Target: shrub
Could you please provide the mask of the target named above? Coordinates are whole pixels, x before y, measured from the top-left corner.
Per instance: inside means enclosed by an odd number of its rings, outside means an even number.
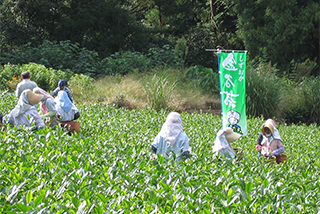
[[[162,109],[167,109],[168,107],[169,102],[171,94],[176,85],[176,82],[170,84],[168,80],[168,76],[162,75],[159,76],[155,73],[150,81],[146,79],[145,78],[144,87],[147,98],[147,102],[149,106],[157,111],[159,111]]]
[[[45,40],[39,47],[33,47],[31,43],[25,45],[20,49],[14,50],[6,55],[1,57],[0,60],[2,64],[6,64],[9,62],[13,64],[26,64],[32,62],[43,65],[46,67],[65,71],[69,69],[76,73],[85,73],[89,75],[95,75],[100,73],[101,71],[99,66],[100,60],[97,52],[88,50],[80,47],[79,43],[72,43],[69,41],[52,42],[52,41]]]
[[[247,66],[246,81],[246,107],[248,115],[260,117],[262,115],[267,118],[276,117],[280,115],[279,109],[280,107],[279,103],[280,103],[283,84],[282,79],[276,76],[276,69],[269,65],[264,64],[254,65],[250,64]]]
[[[101,64],[102,70],[104,75],[123,75],[131,73],[135,71],[137,71],[141,72],[151,67],[151,61],[144,55],[138,52],[135,52],[128,51],[124,52],[118,52],[114,54],[113,54],[109,57],[104,58],[101,62]]]
[[[1,85],[1,90],[8,89],[12,92],[16,89],[16,84],[20,81],[14,81],[16,78],[20,80],[20,76],[23,71],[26,71],[30,73],[30,79],[36,82],[38,85],[40,87],[47,91],[52,90],[57,87],[57,82],[58,84],[59,79],[64,79],[68,80],[73,73],[70,71],[65,72],[60,70],[55,70],[51,68],[47,68],[42,65],[34,63],[28,63],[30,64],[16,65],[6,64],[1,69],[0,79]]]
[[[184,63],[183,54],[183,52],[177,49],[178,50],[176,50],[169,45],[165,45],[161,48],[151,48],[148,50],[147,57],[151,60],[152,64],[153,67],[157,67],[166,68],[166,67],[177,68],[183,67]]]
[[[219,85],[219,75],[212,70],[214,69],[204,67],[200,65],[196,65],[189,68],[188,69],[186,74],[186,78],[191,78],[195,80],[199,83],[200,87],[206,91],[214,93],[219,93],[220,90]]]

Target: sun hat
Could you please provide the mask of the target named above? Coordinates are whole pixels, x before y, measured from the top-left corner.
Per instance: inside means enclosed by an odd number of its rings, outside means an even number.
[[[242,135],[235,132],[234,132],[232,128],[228,127],[225,128],[226,138],[228,142],[230,142],[237,141],[235,140],[239,139]]]
[[[30,89],[26,89],[25,92],[26,93],[27,93],[29,101],[30,104],[33,105],[39,102],[43,97],[43,95],[34,93]]]
[[[267,122],[263,124],[262,127],[262,132],[265,136],[266,132],[265,134],[265,128],[268,128],[271,132],[272,136],[274,132],[274,127],[272,123],[271,122]]]
[[[67,81],[63,79],[60,79],[58,83],[58,86],[61,87],[62,86],[66,86],[67,85]]]

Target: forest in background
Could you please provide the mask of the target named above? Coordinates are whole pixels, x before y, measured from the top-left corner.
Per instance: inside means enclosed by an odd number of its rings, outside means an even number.
[[[300,63],[308,62],[312,68],[308,70],[308,75],[319,75],[319,32],[320,8],[318,0],[289,0],[279,1],[261,0],[257,1],[241,0],[174,0],[170,1],[160,0],[20,0],[1,0],[0,5],[0,53],[2,65],[9,63],[18,64],[33,62],[40,63],[33,59],[33,51],[29,56],[24,58],[16,55],[27,48],[37,48],[45,44],[67,42],[77,47],[72,48],[64,51],[68,53],[77,53],[90,52],[93,59],[98,58],[102,60],[115,54],[129,51],[136,53],[149,54],[151,49],[158,53],[164,47],[171,47],[179,56],[182,60],[183,66],[188,67],[196,65],[212,68],[216,71],[216,59],[211,52],[206,52],[205,48],[235,49],[244,49],[248,50],[249,59],[257,62],[270,63],[279,69],[278,74],[282,76],[288,75]],[[93,65],[89,65],[85,69],[89,70]],[[62,59],[68,61],[73,59]]]

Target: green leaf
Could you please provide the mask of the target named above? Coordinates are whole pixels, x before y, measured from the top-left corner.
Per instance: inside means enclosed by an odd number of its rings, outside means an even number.
[[[35,197],[34,202],[34,207],[37,207],[41,202],[42,204],[42,201],[45,196],[45,194],[41,194],[37,197]]]
[[[30,204],[31,200],[32,202],[33,196],[32,192],[30,189],[27,193],[26,198],[26,203],[29,204]]]

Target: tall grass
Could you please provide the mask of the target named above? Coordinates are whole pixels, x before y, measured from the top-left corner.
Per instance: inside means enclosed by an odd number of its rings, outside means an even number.
[[[143,85],[147,98],[148,105],[153,109],[157,110],[158,111],[162,109],[166,109],[168,108],[172,92],[176,86],[177,82],[170,83],[168,80],[168,76],[167,76],[163,74],[154,74],[151,80],[145,80]]]
[[[246,84],[246,101],[247,113],[248,115],[260,117],[262,115],[267,118],[276,117],[280,115],[280,103],[283,84],[284,83],[282,79],[276,76],[276,69],[269,65],[264,64],[254,65],[250,64],[247,69]]]
[[[304,81],[299,84],[291,83],[286,85],[281,101],[280,105],[282,106],[281,113],[281,117],[289,123],[304,123],[308,124],[315,123],[320,124],[320,78],[307,77]]]

